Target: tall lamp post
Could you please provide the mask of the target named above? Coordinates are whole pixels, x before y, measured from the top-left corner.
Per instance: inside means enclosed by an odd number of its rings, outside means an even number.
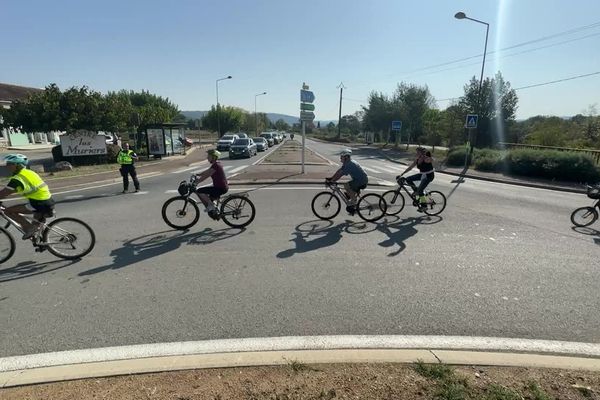
[[[488,37],[489,31],[489,23],[472,18],[468,17],[464,12],[457,12],[454,17],[457,19],[465,19],[473,21],[482,24],[486,26],[486,33],[482,65],[478,93],[478,102],[477,106],[478,108],[477,112],[480,113],[482,106],[482,97],[481,99],[482,91],[482,84],[486,58]],[[471,154],[473,151],[473,142],[471,139],[470,152]]]
[[[266,91],[255,95],[255,133],[255,137],[258,137],[258,126],[257,109],[257,97],[262,95],[266,95],[267,93]]]
[[[217,115],[218,131],[218,135],[219,139],[221,137],[220,124],[220,115],[219,96],[219,90],[218,92],[219,86],[219,82],[223,80],[232,79],[232,76],[226,76],[228,77],[221,78],[216,80],[216,89],[217,109]]]

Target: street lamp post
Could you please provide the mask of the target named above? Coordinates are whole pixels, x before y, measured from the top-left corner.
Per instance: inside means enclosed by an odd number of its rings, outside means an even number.
[[[219,86],[218,85],[220,81],[230,79],[233,77],[231,76],[226,76],[228,77],[221,78],[216,80],[216,89],[217,109],[217,117],[218,131],[218,135],[219,139],[221,137],[220,124],[220,114],[219,97],[218,90]]]
[[[262,95],[266,95],[267,93],[266,91],[255,95],[255,137],[258,137],[258,126],[257,109],[257,97]]]
[[[485,63],[487,50],[487,46],[489,30],[489,23],[472,18],[468,17],[464,12],[457,12],[454,17],[457,19],[466,19],[482,24],[486,25],[486,33],[484,49],[482,65],[478,93],[478,105],[477,103],[478,111],[477,109],[479,115],[482,108],[482,97],[481,99],[482,91],[482,86]],[[473,151],[473,141],[471,141],[470,149],[470,153],[474,152]]]

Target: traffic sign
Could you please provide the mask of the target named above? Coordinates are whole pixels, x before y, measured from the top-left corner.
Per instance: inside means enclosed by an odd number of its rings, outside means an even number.
[[[305,90],[301,90],[301,102],[309,103],[313,103],[315,99],[314,93],[311,91]]]
[[[392,128],[390,128],[394,131],[400,131],[402,126],[402,121],[398,120],[399,121],[392,121]]]
[[[478,119],[478,115],[474,114],[468,114],[466,118],[465,128],[477,128]]]
[[[300,110],[309,111],[313,111],[315,110],[315,106],[314,104],[306,103],[301,103],[300,106]]]
[[[300,116],[300,120],[303,121],[312,121],[315,119],[315,115],[313,112],[307,111],[301,111]]]

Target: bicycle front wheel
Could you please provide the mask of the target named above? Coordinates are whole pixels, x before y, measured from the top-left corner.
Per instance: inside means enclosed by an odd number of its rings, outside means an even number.
[[[438,191],[432,191],[426,194],[427,200],[426,209],[424,209],[425,214],[432,216],[440,214],[444,210],[446,206],[446,198],[444,194]]]
[[[43,245],[47,248],[50,253],[60,258],[67,259],[79,259],[91,252],[95,245],[95,234],[91,227],[82,221],[74,218],[59,218],[47,224],[42,236]]]
[[[162,217],[166,224],[171,227],[178,230],[184,230],[189,228],[196,224],[200,216],[200,211],[196,203],[187,197],[182,196],[178,196],[167,200],[164,204],[161,211]]]
[[[403,195],[399,191],[393,190],[385,192],[382,196],[385,201],[387,206],[386,215],[396,215],[400,213],[403,209],[405,204],[405,200]]]
[[[237,228],[242,228],[250,224],[254,220],[256,212],[254,204],[245,196],[231,195],[222,204],[220,210],[220,216],[227,225]]]
[[[313,199],[311,204],[311,208],[315,216],[323,220],[330,220],[337,216],[340,211],[341,207],[340,201],[332,192],[324,191],[317,194]]]
[[[0,227],[0,264],[1,264],[7,261],[11,258],[15,251],[16,245],[13,236],[4,228]]]
[[[364,220],[370,222],[376,221],[385,216],[387,209],[386,201],[384,200],[382,196],[374,193],[370,193],[365,195],[360,198],[357,204],[357,212],[360,217]]]
[[[598,214],[594,207],[580,207],[574,211],[571,215],[571,221],[575,226],[580,227],[585,227],[590,225],[595,222],[598,218]]]

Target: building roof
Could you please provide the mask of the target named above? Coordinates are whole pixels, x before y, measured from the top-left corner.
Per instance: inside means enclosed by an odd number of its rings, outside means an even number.
[[[31,94],[37,92],[43,91],[45,89],[34,88],[14,85],[8,84],[0,83],[0,102],[11,102],[17,100],[23,100],[27,98]]]

